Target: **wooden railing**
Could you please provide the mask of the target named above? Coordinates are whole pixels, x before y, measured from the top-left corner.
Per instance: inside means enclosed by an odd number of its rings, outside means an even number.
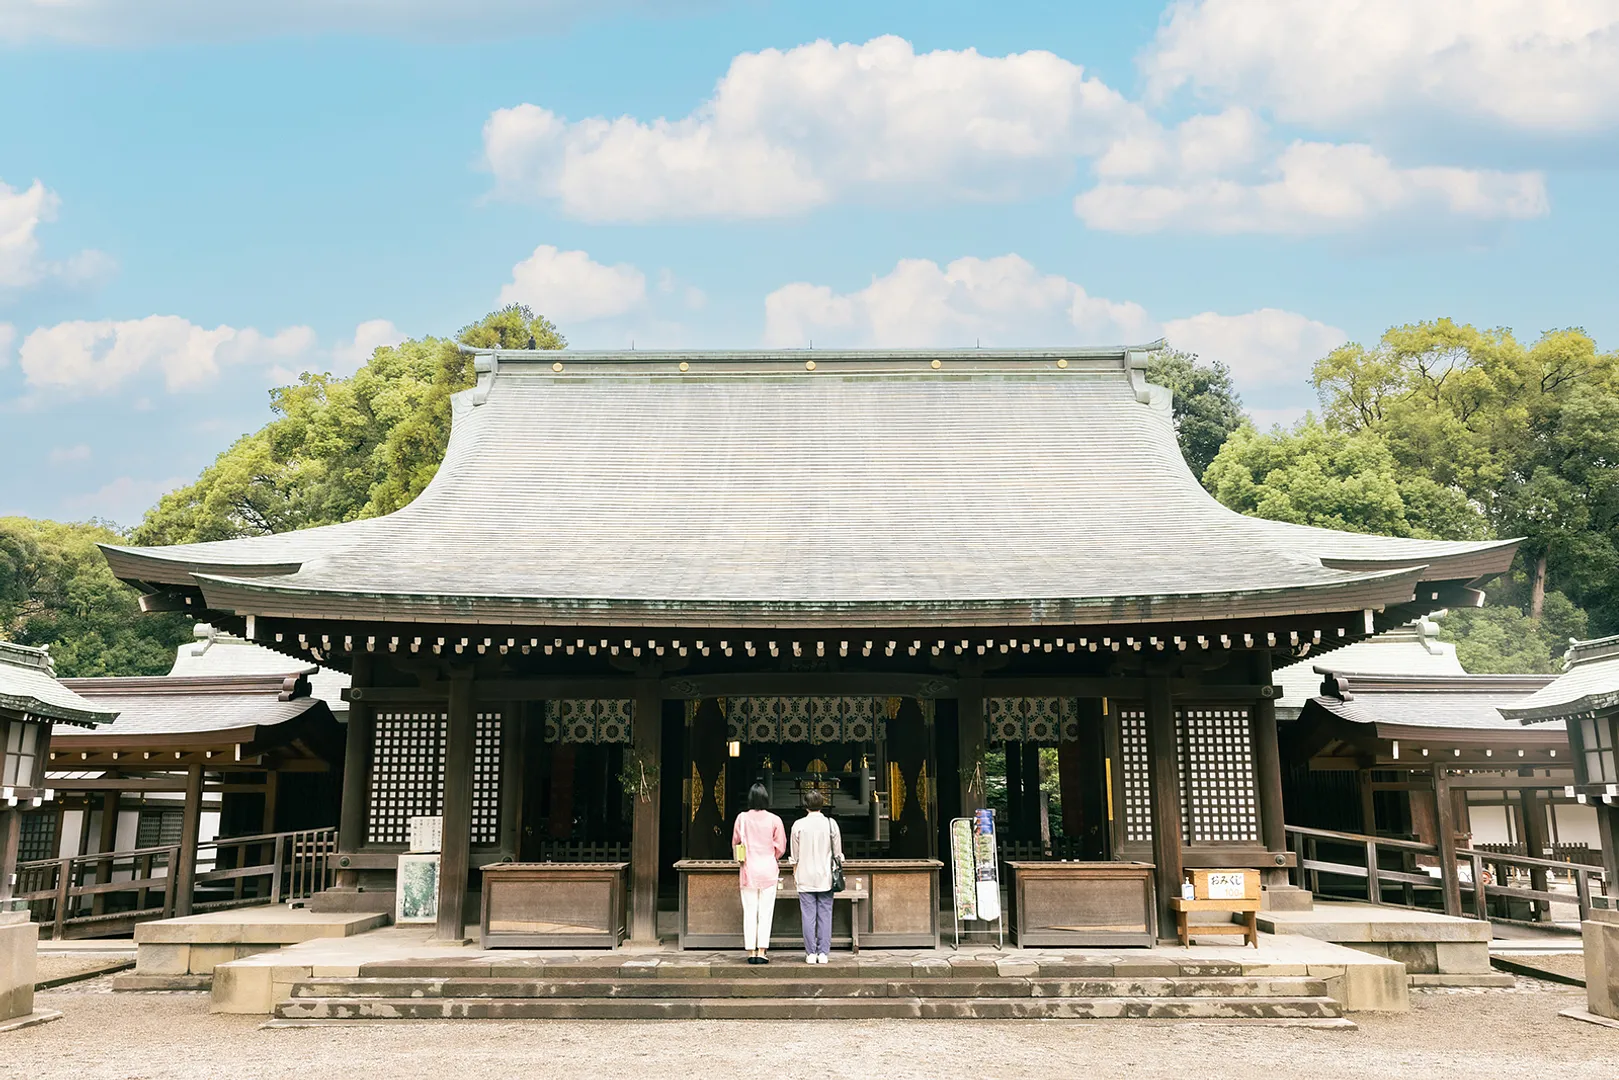
[[[1602,867],[1467,848],[1457,848],[1455,862],[1447,867],[1435,844],[1292,826],[1286,827],[1289,844],[1297,859],[1296,884],[1322,896],[1324,875],[1361,880],[1365,883],[1365,899],[1374,904],[1419,907],[1417,891],[1439,890],[1441,905],[1454,915],[1465,914],[1459,899],[1465,894],[1470,897],[1473,918],[1489,919],[1488,902],[1491,897],[1528,900],[1539,903],[1568,902],[1568,895],[1490,879],[1486,866],[1517,869],[1532,878],[1534,871],[1571,876],[1581,919],[1588,918],[1594,888],[1600,894],[1606,887],[1606,874]],[[1441,874],[1437,877],[1417,869],[1418,856],[1433,860]],[[1391,887],[1398,887],[1400,900],[1390,900]],[[1458,867],[1467,863],[1470,873],[1465,880]],[[1509,877],[1498,870],[1494,877]]]
[[[34,918],[58,940],[71,931],[93,932],[98,925],[113,933],[133,923],[173,917],[179,907],[174,874],[182,853],[178,844],[19,863],[14,899],[27,903]],[[321,829],[217,839],[198,845],[192,911],[305,898],[330,887],[335,871],[336,829]]]

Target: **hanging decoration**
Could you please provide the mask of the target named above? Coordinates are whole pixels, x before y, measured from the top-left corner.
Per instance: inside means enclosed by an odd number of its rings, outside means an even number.
[[[644,757],[629,751],[624,757],[623,765],[619,775],[620,783],[625,793],[644,802],[651,802],[660,782],[660,767],[655,759]]]
[[[886,737],[886,717],[879,699],[855,697],[744,697],[721,700],[722,708],[727,717],[728,740],[746,742],[803,742],[817,744],[848,742],[867,742]]]
[[[1078,701],[1074,698],[1046,697],[994,697],[986,699],[985,715],[988,741],[992,743],[1018,742],[1054,745],[1061,741],[1077,741],[1079,736]]]
[[[917,804],[923,815],[925,821],[931,822],[932,785],[928,775],[927,766],[925,762],[919,768],[915,786],[915,797]]]
[[[901,770],[897,762],[888,762],[888,788],[890,796],[890,821],[896,823],[900,821],[903,815],[906,802],[906,787]]]
[[[631,735],[634,703],[632,699],[563,699],[545,701],[545,726],[547,743],[629,743]]]
[[[688,783],[687,800],[689,804],[689,819],[694,822],[700,811],[705,796],[706,790],[703,779],[696,763],[692,762],[691,775]]]

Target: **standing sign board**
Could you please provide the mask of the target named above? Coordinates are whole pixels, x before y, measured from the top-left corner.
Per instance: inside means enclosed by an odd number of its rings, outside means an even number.
[[[1003,926],[999,887],[998,857],[993,810],[976,810],[973,817],[952,819],[949,830],[956,942],[958,948],[964,922],[994,922],[998,945],[1002,942]]]
[[[397,858],[395,924],[430,923],[436,922],[440,852],[442,842],[442,817],[438,816],[410,817],[408,833],[411,851]]]

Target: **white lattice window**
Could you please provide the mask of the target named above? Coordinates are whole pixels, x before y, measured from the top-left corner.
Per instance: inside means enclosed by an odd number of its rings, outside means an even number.
[[[443,781],[447,734],[447,714],[441,711],[399,711],[378,713],[373,724],[372,771],[367,832],[367,843],[404,844],[408,839],[409,818],[443,814]],[[493,844],[499,841],[501,741],[501,718],[499,712],[478,713],[474,749],[471,843]]]
[[[1147,725],[1145,711],[1137,707],[1119,708],[1121,769],[1124,805],[1125,841],[1151,842],[1152,837],[1152,816],[1147,741]]]
[[[1245,707],[1189,708],[1176,711],[1184,837],[1187,842],[1251,841],[1260,838],[1249,713]]]

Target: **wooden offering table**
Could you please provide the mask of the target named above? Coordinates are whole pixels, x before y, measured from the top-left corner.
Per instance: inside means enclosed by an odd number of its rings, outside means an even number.
[[[858,949],[863,945],[881,948],[937,947],[939,936],[939,860],[846,860],[844,866],[846,890],[835,895],[831,944]],[[682,860],[674,865],[680,876],[679,948],[743,948],[738,862],[727,860]],[[791,865],[783,863],[772,929],[773,946],[801,942],[801,923]],[[837,901],[850,900],[846,911]]]
[[[1011,931],[1017,946],[1152,946],[1157,930],[1153,864],[1121,861],[1095,862],[1016,861],[1006,864],[1012,869]]]
[[[498,863],[482,866],[481,947],[522,947],[617,948],[627,936],[627,862],[605,862],[601,863]]]

